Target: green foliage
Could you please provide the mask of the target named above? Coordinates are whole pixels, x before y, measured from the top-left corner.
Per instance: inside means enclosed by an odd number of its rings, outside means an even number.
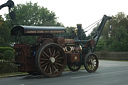
[[[54,25],[57,25],[56,19],[58,19],[54,16],[56,16],[54,12],[50,11],[46,8],[38,6],[38,4],[36,3],[28,2],[25,4],[18,4],[14,9],[14,10],[16,13],[16,18],[15,23],[22,25],[33,25],[31,26],[35,25],[38,26],[36,25],[41,26],[47,25],[48,26]]]
[[[74,27],[66,27],[66,33],[62,34],[67,38],[71,38],[72,40],[76,35],[76,31],[75,33],[76,28]]]
[[[106,43],[104,39],[102,38],[100,38],[96,46],[95,52],[96,51],[106,50]]]
[[[111,44],[107,45],[109,46],[109,50],[116,52],[122,51],[123,52],[127,52],[128,50],[127,46],[128,48],[128,36],[127,29],[123,28],[125,27],[119,27],[121,28],[116,28],[115,31],[115,36],[111,37],[108,41],[109,44],[111,39],[111,42],[112,40]]]
[[[1,53],[0,54],[0,59],[2,59],[4,55]]]
[[[18,69],[16,65],[15,66],[14,62],[12,62],[4,60],[0,60],[0,74],[9,73],[17,72],[18,70],[16,69]]]
[[[4,38],[0,36],[0,43],[4,43]]]
[[[14,52],[14,49],[10,47],[0,47],[0,53],[2,53],[3,55],[6,50],[10,50]]]
[[[81,34],[81,38],[82,40],[86,40],[87,38],[84,30],[82,28]]]
[[[10,29],[7,22],[3,20],[5,19],[2,18],[2,16],[0,16],[0,46],[9,46],[9,43],[11,39],[10,36]]]
[[[4,59],[7,60],[13,60],[14,58],[14,52],[10,50],[6,50],[4,53]]]

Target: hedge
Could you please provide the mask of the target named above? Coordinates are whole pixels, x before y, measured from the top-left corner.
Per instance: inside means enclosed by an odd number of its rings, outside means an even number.
[[[14,63],[15,62],[3,60],[0,60],[0,74],[9,73],[11,73],[18,72],[18,68],[17,67]]]
[[[14,52],[14,49],[10,47],[0,47],[0,53],[3,54],[5,54],[3,53],[7,50],[10,50]]]

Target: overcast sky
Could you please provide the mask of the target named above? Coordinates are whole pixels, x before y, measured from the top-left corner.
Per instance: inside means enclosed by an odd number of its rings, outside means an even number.
[[[94,22],[102,18],[104,14],[111,16],[111,15],[115,15],[119,12],[125,12],[123,13],[128,14],[128,0],[13,0],[15,4],[23,4],[30,1],[34,3],[38,2],[38,5],[43,6],[47,8],[48,8],[48,10],[55,12],[56,16],[57,18],[58,16],[58,21],[62,23],[65,27],[67,26],[71,26],[76,27],[76,24],[82,24],[83,28],[87,27],[88,26]],[[0,14],[8,13],[8,9],[6,8],[2,8],[4,9],[0,10]],[[5,0],[1,0],[0,3],[1,4],[5,3],[7,1]]]

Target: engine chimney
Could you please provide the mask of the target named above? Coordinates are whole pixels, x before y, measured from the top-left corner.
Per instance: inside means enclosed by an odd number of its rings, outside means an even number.
[[[81,40],[81,34],[82,24],[77,24],[77,30],[78,28],[77,33],[78,39]]]

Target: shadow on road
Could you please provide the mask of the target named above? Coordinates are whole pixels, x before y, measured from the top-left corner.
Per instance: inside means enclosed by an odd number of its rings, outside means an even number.
[[[63,72],[60,76],[56,77],[52,77],[52,78],[56,78],[69,77],[80,75],[84,75],[95,74],[93,73],[89,73],[85,70],[80,70],[75,72],[69,71]],[[44,76],[44,75],[27,75],[22,78],[23,80],[26,79],[44,79],[49,78]]]
[[[27,75],[22,78],[24,79],[38,79],[47,78],[43,75]]]

